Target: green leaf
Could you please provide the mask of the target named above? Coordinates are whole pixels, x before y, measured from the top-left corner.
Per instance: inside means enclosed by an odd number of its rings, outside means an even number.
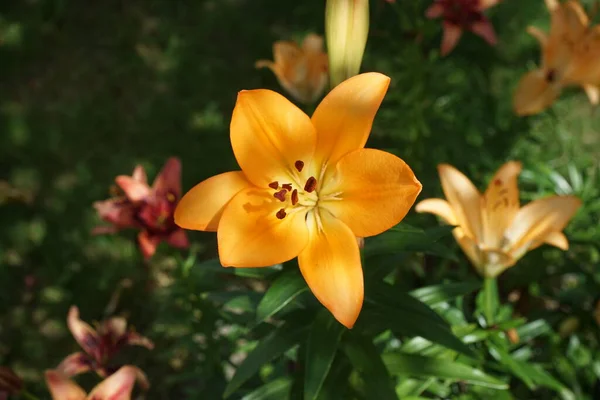
[[[369,398],[374,398],[380,400],[398,400],[391,383],[391,379],[378,351],[374,344],[368,339],[354,335],[346,335],[346,339],[343,344],[343,348],[350,361],[354,367],[363,377],[365,384],[365,388]]]
[[[364,253],[366,257],[381,254],[395,254],[401,252],[421,252],[431,254],[450,259],[456,260],[456,256],[452,250],[441,244],[436,242],[441,238],[450,235],[454,227],[450,226],[442,226],[424,230],[404,224],[400,224],[368,241],[365,246]]]
[[[390,329],[402,335],[411,336],[419,336],[471,357],[475,357],[473,351],[454,335],[447,322],[428,306],[406,293],[401,292],[386,283],[379,282],[367,292],[364,306],[356,326],[366,330],[378,329],[383,330]]]
[[[305,363],[306,361],[304,392],[304,400],[313,400],[317,398],[334,359],[343,332],[345,328],[337,321],[333,317],[328,310],[324,309],[318,313],[309,333]]]
[[[279,277],[278,276],[266,292],[258,305],[256,315],[257,322],[263,321],[276,313],[302,293],[309,289],[305,282],[298,269],[283,272]]]
[[[389,353],[383,355],[383,361],[392,375],[404,375],[424,377],[434,377],[444,379],[450,379],[458,381],[465,381],[472,384],[497,389],[508,389],[507,384],[473,367],[451,360],[399,353]]]
[[[422,302],[430,306],[440,303],[447,302],[457,297],[464,296],[480,288],[481,286],[480,282],[474,281],[469,282],[453,283],[438,285],[428,286],[411,291],[410,294]]]
[[[292,381],[290,378],[279,378],[262,386],[248,394],[243,397],[242,400],[284,400],[289,398]]]
[[[308,328],[303,321],[298,321],[294,324],[287,322],[260,341],[258,345],[250,352],[246,358],[237,369],[233,377],[225,389],[224,398],[228,397],[232,394],[245,382],[256,373],[257,373],[262,366],[270,361],[274,358],[282,354],[302,340]]]

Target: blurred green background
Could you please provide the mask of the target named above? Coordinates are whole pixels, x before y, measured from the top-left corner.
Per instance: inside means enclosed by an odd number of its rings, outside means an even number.
[[[24,377],[31,391],[46,398],[41,373],[78,348],[64,325],[69,305],[79,305],[84,320],[91,321],[113,313],[128,315],[133,326],[156,341],[156,350],[128,349],[124,359],[133,360],[151,377],[150,399],[220,398],[231,366],[230,354],[239,348],[239,337],[223,320],[223,311],[201,294],[213,285],[251,285],[247,282],[182,279],[189,254],[200,260],[216,256],[215,234],[191,232],[192,250],[180,252],[162,245],[152,263],[144,263],[136,248],[134,231],[115,236],[92,236],[89,231],[99,223],[91,203],[107,198],[115,175],[129,174],[137,163],[146,166],[151,180],[170,155],[182,159],[184,191],[211,175],[237,168],[228,139],[228,125],[238,90],[264,87],[282,92],[270,70],[255,70],[256,59],[271,59],[274,40],[302,38],[308,32],[324,32],[324,1],[236,0],[203,1],[165,0],[12,0],[0,2],[0,182],[0,309],[0,365],[10,365]],[[480,187],[506,159],[521,160],[526,168],[520,179],[523,201],[549,193],[575,193],[584,199],[584,206],[566,232],[574,246],[567,255],[546,247],[535,251],[505,277],[505,290],[549,279],[540,265],[550,265],[563,272],[575,267],[592,270],[598,261],[600,202],[600,113],[591,107],[582,90],[569,90],[546,112],[531,118],[518,118],[511,110],[512,93],[521,75],[539,63],[538,43],[524,31],[529,24],[547,28],[549,19],[542,0],[505,1],[488,11],[500,40],[495,49],[468,32],[449,56],[440,58],[441,22],[423,18],[429,0],[396,1],[371,0],[371,28],[362,70],[381,72],[392,77],[392,84],[377,116],[368,145],[399,154],[413,169],[424,187],[419,199],[442,195],[435,165],[446,161],[463,171]],[[447,266],[420,277],[406,265],[407,287],[460,273]],[[436,226],[435,218],[410,213],[405,222],[418,226]],[[6,182],[21,194],[9,199]],[[81,382],[94,382],[94,376],[87,376]]]

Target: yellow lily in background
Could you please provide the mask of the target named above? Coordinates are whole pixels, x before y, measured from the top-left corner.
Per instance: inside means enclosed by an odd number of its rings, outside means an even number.
[[[297,257],[301,272],[316,298],[346,327],[352,328],[363,304],[363,275],[357,238],[377,235],[400,222],[413,204],[421,189],[421,185],[407,164],[395,155],[378,150],[364,148],[376,113],[388,88],[390,78],[378,73],[367,73],[353,77],[334,88],[322,101],[311,118],[279,94],[268,90],[240,91],[233,113],[230,130],[231,145],[241,171],[227,172],[210,178],[195,186],[182,199],[175,210],[175,221],[181,228],[217,232],[219,257],[222,266],[257,267],[274,265]]]
[[[561,3],[557,0],[545,0],[551,15],[551,26],[549,35],[534,27],[529,27],[527,31],[539,41],[542,51],[542,64],[540,68],[526,74],[519,83],[514,95],[513,104],[516,115],[532,115],[542,111],[554,102],[564,88],[570,86],[581,86],[586,92],[591,103],[595,105],[600,103],[600,25],[591,27],[589,19],[581,5],[577,0],[571,0]]]
[[[359,73],[360,68],[367,40],[369,27],[369,0],[326,0],[326,15],[325,26],[329,59],[330,83],[333,88],[343,81]]]
[[[315,34],[310,34],[305,37],[301,47],[293,41],[278,41],[274,43],[273,48],[274,61],[260,60],[255,63],[255,68],[270,68],[276,76],[281,86],[300,102],[308,104],[315,102],[322,94],[327,83],[328,64],[327,55],[323,50],[323,38]]]
[[[58,371],[54,370],[49,370],[45,372],[45,378],[53,400],[130,400],[133,388],[136,381],[146,390],[149,385],[146,377],[138,368],[131,366],[123,366],[118,370],[100,383],[91,391],[89,395],[77,384]]]
[[[480,275],[492,279],[514,264],[527,252],[548,243],[563,250],[568,250],[568,241],[562,231],[580,206],[582,201],[573,196],[553,196],[536,200],[520,208],[517,178],[522,168],[519,162],[512,161],[505,164],[496,172],[483,196],[465,175],[450,165],[442,164],[437,167],[446,199],[427,199],[417,204],[416,211],[432,213],[440,217],[448,224],[457,226],[453,231],[453,235]]]

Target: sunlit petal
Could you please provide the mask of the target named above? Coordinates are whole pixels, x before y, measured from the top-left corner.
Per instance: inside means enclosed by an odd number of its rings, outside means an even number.
[[[320,197],[320,205],[330,211],[334,216],[342,221],[353,231],[356,236],[366,237],[376,235],[399,223],[409,211],[421,190],[421,185],[408,165],[401,159],[390,153],[373,149],[362,149],[349,153],[338,162],[334,179],[335,183],[324,185]],[[335,197],[327,201],[327,197],[337,195],[339,199]]]
[[[314,295],[334,316],[341,323],[348,328],[352,328],[362,308],[364,292],[362,270],[358,245],[355,236],[349,228],[326,211],[320,211],[314,210],[309,216],[308,220],[310,232],[310,239],[308,245],[300,254],[298,260],[301,272]],[[320,217],[315,214],[319,213]]]
[[[78,385],[59,372],[54,370],[47,370],[45,373],[45,379],[53,400],[86,400],[86,392]]]
[[[181,195],[181,163],[179,159],[175,157],[172,157],[167,160],[161,171],[154,180],[152,189],[159,194],[165,194],[169,193],[174,195],[178,199]]]
[[[143,166],[139,165],[134,168],[134,170],[132,176],[132,178],[142,183],[147,185],[148,180],[147,179],[147,175]]]
[[[95,387],[89,395],[90,400],[131,400],[131,393],[137,380],[143,388],[148,388],[148,381],[142,371],[135,367],[131,366],[124,366],[111,375]]]
[[[457,219],[452,208],[449,203],[445,200],[441,199],[427,199],[418,203],[415,207],[415,211],[421,213],[431,213],[438,216],[444,220],[447,224],[452,225],[457,225],[458,223]]]
[[[450,23],[445,22],[443,25],[443,35],[441,47],[441,55],[444,56],[448,55],[457,45],[462,35],[463,30],[460,26]]]
[[[72,306],[69,311],[67,318],[67,325],[70,331],[77,342],[84,350],[88,354],[96,358],[100,350],[100,338],[95,330],[91,326],[84,322],[79,317],[79,312],[78,307]]]
[[[542,70],[535,70],[526,74],[519,82],[513,98],[513,106],[516,114],[520,116],[537,114],[545,109],[554,102],[560,93],[561,87],[557,84],[553,84],[549,83],[547,73]]]
[[[557,232],[552,232],[545,236],[544,241],[536,241],[531,245],[530,250],[534,249],[543,244],[547,244],[558,248],[564,251],[568,250],[569,244],[567,237],[561,232],[555,231]]]
[[[117,184],[123,191],[129,200],[133,202],[141,201],[148,197],[151,192],[148,185],[130,176],[124,175],[120,175],[114,180]]]
[[[257,267],[268,266],[287,261],[297,256],[306,245],[308,238],[308,230],[305,220],[306,210],[299,208],[291,209],[281,220],[277,215],[279,211],[284,208],[285,204],[274,198],[270,192],[251,188],[243,190],[236,195],[226,207],[219,224],[218,235],[219,258],[223,266],[246,267]]]
[[[295,162],[301,159],[307,165],[314,152],[316,134],[308,116],[281,95],[269,90],[240,91],[233,114],[231,124],[231,142],[235,156],[246,177],[253,183],[258,186],[266,189],[271,182],[278,181],[290,181],[290,177],[296,174],[294,166]]]
[[[239,192],[245,188],[250,187],[250,184],[240,170],[233,172],[228,172],[214,176],[198,184],[185,194],[178,204],[174,214],[175,223],[182,228],[206,231],[216,231],[223,211],[228,202]]]

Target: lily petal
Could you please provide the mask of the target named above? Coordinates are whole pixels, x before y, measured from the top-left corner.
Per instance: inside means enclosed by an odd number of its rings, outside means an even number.
[[[155,253],[158,246],[161,240],[159,236],[153,235],[146,231],[141,231],[137,236],[139,247],[141,251],[144,258],[147,259],[151,258]]]
[[[315,153],[315,165],[318,169],[325,165],[334,167],[338,160],[349,152],[363,148],[369,136],[376,113],[384,97],[390,82],[390,78],[380,73],[363,73],[346,80],[329,92],[316,109],[312,117],[312,122],[317,132],[317,145]]]
[[[505,236],[508,241],[512,246],[513,250],[521,253],[523,248],[529,248],[530,245],[538,241],[545,241],[548,236],[554,232],[558,231],[562,231],[581,205],[581,200],[574,196],[553,196],[531,202],[519,210],[512,223],[506,231]]]
[[[307,35],[304,39],[302,43],[302,48],[304,51],[317,53],[321,53],[323,50],[324,41],[322,36],[312,33]]]
[[[100,325],[98,331],[100,335],[107,335],[113,338],[117,339],[121,337],[126,333],[127,323],[126,319],[123,317],[113,317],[106,320]]]
[[[480,250],[478,245],[473,238],[469,237],[461,227],[456,227],[453,231],[453,235],[461,248],[472,264],[478,271],[483,266],[484,262],[482,253]]]
[[[303,276],[314,295],[333,315],[337,320],[349,329],[353,327],[362,307],[364,294],[363,275],[359,250],[355,236],[347,226],[325,210],[314,210],[308,217],[310,240],[308,244],[298,257],[299,266]]]
[[[422,186],[410,168],[404,161],[392,154],[383,151],[372,149],[362,149],[350,153],[343,157],[338,163],[335,177],[337,184],[325,187],[320,195],[320,204],[348,226],[356,236],[365,237],[376,235],[398,224],[407,214],[421,190]],[[338,193],[341,200],[327,200],[327,196]]]
[[[130,201],[135,202],[141,201],[147,198],[150,194],[150,189],[148,185],[130,176],[124,175],[120,175],[114,180],[117,184],[123,191],[127,197]]]
[[[100,344],[101,340],[96,331],[91,326],[84,322],[79,317],[79,312],[78,307],[72,306],[69,311],[67,318],[67,325],[70,331],[77,342],[83,349],[86,353],[95,358],[99,358]]]
[[[429,19],[433,19],[441,17],[444,13],[444,6],[439,2],[436,1],[428,7],[426,11],[425,16]]]
[[[89,400],[130,400],[133,388],[136,381],[140,383],[142,387],[147,388],[148,386],[148,381],[142,371],[135,367],[131,366],[124,366],[111,375],[95,387],[89,395]]]
[[[45,373],[45,377],[46,383],[53,399],[54,400],[86,400],[86,392],[78,385],[59,372],[54,370],[47,370]]]
[[[252,188],[241,190],[226,207],[220,221],[217,235],[218,241],[219,258],[223,266],[246,267],[257,267],[268,266],[287,261],[297,256],[306,245],[308,238],[308,230],[305,220],[306,212],[299,208],[294,209],[280,220],[277,215],[285,204],[274,198],[270,192]]]
[[[569,243],[567,237],[561,232],[551,232],[545,237],[543,242],[535,243],[532,245],[531,250],[543,244],[547,244],[558,248],[564,251],[567,251],[569,247]]]
[[[188,248],[190,244],[185,231],[181,229],[177,229],[168,236],[166,240],[169,245],[173,247],[183,249]]]
[[[481,11],[483,11],[492,7],[498,4],[501,0],[479,0],[479,4],[478,9]]]
[[[172,194],[178,199],[181,195],[181,161],[175,157],[170,157],[167,161],[160,172],[154,180],[152,189],[157,193],[162,194],[166,194],[168,193]]]
[[[147,185],[148,180],[147,179],[147,175],[143,166],[139,165],[137,165],[134,169],[132,176],[132,178],[142,183]]]
[[[457,45],[462,35],[463,30],[460,26],[450,23],[444,21],[443,28],[443,35],[441,47],[441,55],[444,56],[448,55]]]
[[[104,230],[99,227],[95,230],[96,234],[113,233],[117,231],[121,228],[134,227],[138,225],[134,218],[135,208],[134,204],[124,197],[122,198],[109,199],[107,200],[94,202],[93,205],[101,219],[115,225],[115,227],[107,228]]]
[[[592,105],[596,105],[600,104],[600,86],[586,85],[584,85],[584,89],[587,95],[589,100]]]
[[[64,375],[66,377],[70,377],[81,374],[85,373],[91,370],[92,361],[89,355],[85,353],[81,352],[77,352],[68,356],[61,362],[57,368],[57,371]]]
[[[548,82],[546,71],[539,69],[527,73],[519,82],[513,98],[513,107],[516,114],[521,116],[537,114],[551,105],[560,94],[561,88],[558,84],[552,84]]]
[[[490,182],[484,196],[483,229],[484,227],[483,244],[489,248],[501,248],[505,230],[510,225],[519,209],[519,192],[517,184],[517,178],[523,168],[520,162],[510,161],[503,165],[496,173]]]
[[[441,199],[427,199],[418,203],[415,207],[415,211],[421,213],[431,213],[443,219],[447,224],[452,225],[457,225],[458,223],[457,219],[452,208],[449,203],[445,200]]]
[[[472,32],[473,32],[482,38],[491,45],[495,45],[497,42],[497,38],[493,26],[490,21],[484,18],[482,21],[479,21],[472,24],[471,27]]]
[[[455,214],[458,223],[464,229],[465,234],[479,242],[481,241],[483,232],[481,206],[481,197],[479,191],[467,177],[455,168],[447,164],[439,164],[438,169],[443,191]]]
[[[174,215],[175,223],[179,226],[185,229],[191,229],[205,231],[216,231],[222,214],[225,207],[232,198],[243,189],[251,186],[241,171],[234,172],[228,172],[211,177],[198,184],[185,194],[176,207]]]
[[[316,141],[316,134],[308,116],[283,96],[270,90],[240,91],[233,114],[230,131],[231,142],[235,156],[247,179],[255,185],[266,189],[270,183],[275,181],[288,182],[297,172],[294,167],[295,162],[299,160],[308,163],[312,157]]]
[[[125,339],[127,344],[132,345],[144,347],[150,350],[154,349],[154,343],[149,339],[145,337],[134,331],[130,331],[125,334],[126,339]]]

